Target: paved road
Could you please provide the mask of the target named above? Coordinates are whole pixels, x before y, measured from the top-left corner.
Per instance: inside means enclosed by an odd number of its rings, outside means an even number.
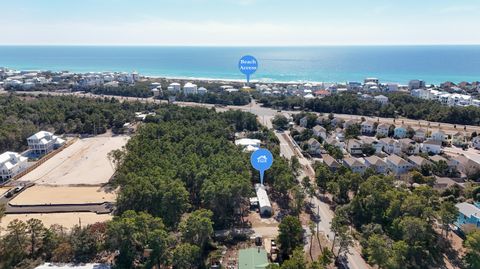
[[[310,161],[304,157],[300,150],[291,137],[288,132],[281,133],[275,132],[276,135],[280,142],[281,155],[289,159],[294,156],[297,156],[302,167],[302,171],[297,179],[300,182],[303,177],[308,176],[313,182],[315,179],[315,173]],[[316,197],[313,197],[312,201],[320,217],[320,221],[318,224],[318,230],[326,235],[330,240],[334,238],[334,234],[331,229],[331,222],[334,216],[334,212],[332,211],[327,203],[323,202]],[[350,254],[347,255],[348,264],[349,268],[356,269],[364,269],[371,268],[362,257],[357,249],[350,248]]]
[[[446,123],[432,122],[421,120],[417,120],[402,118],[392,119],[394,118],[370,117],[358,115],[340,114],[334,114],[335,116],[345,120],[354,119],[359,120],[363,117],[370,120],[388,124],[395,124],[399,125],[403,123],[414,128],[422,127],[425,128],[430,125],[430,129],[437,129],[440,125],[442,129],[449,134],[455,133],[458,131],[463,131],[464,125],[457,125],[458,128],[455,128],[455,125]],[[270,121],[278,112],[274,109],[261,107],[259,104],[254,101],[250,104],[245,106],[228,106],[224,108],[217,108],[218,111],[222,111],[230,109],[235,109],[244,111],[248,111],[258,116],[261,123],[267,126],[272,126]],[[114,98],[120,100],[124,100],[145,102],[166,103],[166,100],[156,100],[152,98],[123,97],[121,96],[104,96],[87,93],[88,94],[68,93],[44,92],[26,92],[20,91],[19,95],[24,93],[36,95],[42,94],[59,96],[60,95],[73,95],[91,98],[105,98],[103,97]],[[211,104],[203,104],[188,102],[176,102],[174,103],[180,106],[201,106],[210,108],[216,106]],[[475,126],[467,125],[465,129],[469,132],[475,131],[480,132],[480,126]],[[292,114],[300,113],[300,111],[283,111]]]

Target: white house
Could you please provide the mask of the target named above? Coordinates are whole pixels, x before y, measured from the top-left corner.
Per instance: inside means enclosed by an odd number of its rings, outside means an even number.
[[[387,82],[386,87],[387,92],[395,92],[399,90],[399,84],[397,83],[388,83]],[[387,100],[388,102],[388,99]]]
[[[396,175],[400,175],[406,173],[412,169],[413,165],[397,155],[393,154],[391,155],[390,155],[386,158],[386,162],[389,169],[391,171]]]
[[[242,138],[242,139],[235,140],[235,145],[237,145],[243,147],[243,151],[246,152],[252,152],[258,150],[260,147],[261,141],[257,139]]]
[[[24,157],[17,153],[13,152],[9,152],[7,151],[0,155],[0,179],[3,181],[11,178],[24,171],[27,167],[27,162],[28,158]]]
[[[306,116],[302,118],[299,120],[299,125],[303,127],[307,127],[308,121],[308,117]]]
[[[419,153],[420,151],[420,145],[413,140],[408,138],[402,138],[404,139],[399,139],[402,151],[403,152],[410,155],[414,155]]]
[[[350,154],[355,155],[359,155],[363,153],[362,141],[355,139],[349,139],[347,143],[347,150]]]
[[[477,162],[465,156],[461,155],[457,155],[457,156],[452,157],[447,164],[452,165],[452,166],[457,168],[457,170],[467,175],[467,176],[476,174],[480,169],[480,164]]]
[[[375,129],[374,128],[374,123],[370,121],[365,121],[361,123],[361,133],[364,134],[369,134],[373,133]]]
[[[201,88],[198,88],[197,93],[201,95],[205,94],[209,91],[205,88],[203,87],[199,87]]]
[[[377,128],[376,132],[377,136],[388,137],[390,125],[382,123],[377,126]]]
[[[406,128],[403,124],[402,126],[396,127],[394,131],[394,137],[399,138],[405,138],[407,135],[407,126]]]
[[[345,121],[343,125],[343,128],[346,129],[350,126],[354,125],[358,123],[357,121],[352,119],[352,120]]]
[[[383,105],[387,105],[389,100],[388,97],[387,97],[383,95],[377,95],[379,96],[375,96],[374,99],[376,101],[382,104]]]
[[[415,134],[413,138],[413,139],[419,142],[423,142],[425,140],[426,136],[426,130],[422,128],[420,128],[415,130]]]
[[[54,149],[59,147],[65,143],[65,141],[49,132],[45,131],[40,131],[35,134],[27,138],[27,142],[30,149],[34,154],[38,154],[41,155],[46,154],[50,152]]]
[[[317,125],[311,130],[313,130],[313,134],[318,137],[320,137],[324,140],[326,139],[327,133],[326,129],[323,127],[319,125]]]
[[[183,91],[185,95],[196,94],[197,94],[197,89],[198,91],[197,85],[190,82],[189,82],[185,84],[183,88]]]
[[[373,83],[377,85],[379,84],[379,80],[380,79],[371,77],[369,78],[365,78],[364,80],[364,84],[371,83]]]
[[[259,205],[260,215],[265,216],[271,216],[273,212],[271,204],[269,200],[268,195],[266,191],[264,186],[260,184],[256,184],[255,187]]]
[[[440,130],[435,130],[437,131],[432,132],[431,139],[435,141],[444,142],[447,140],[447,137],[444,131]]]
[[[153,88],[152,90],[151,88],[151,91],[154,97],[158,97],[160,94],[161,90],[157,88]]]
[[[167,90],[173,92],[180,92],[181,90],[181,85],[179,83],[173,82],[175,83],[171,83],[168,87]]]
[[[330,170],[334,171],[341,167],[341,166],[333,157],[328,154],[322,154],[322,160],[324,164],[328,166]]]
[[[474,148],[479,149],[480,149],[480,136],[477,136],[472,139],[472,144]]]
[[[408,85],[408,87],[411,91],[412,90],[418,89],[425,88],[425,82],[422,80],[414,79],[416,80],[411,80]]]
[[[461,132],[458,132],[452,135],[452,144],[456,146],[462,146],[466,144],[467,142],[467,135],[465,133]]]
[[[338,142],[343,142],[345,139],[345,135],[343,130],[339,128],[338,127],[335,131],[335,136],[336,140],[340,141]]]
[[[409,156],[407,160],[411,163],[414,167],[419,168],[424,165],[432,164],[431,163],[431,162],[424,158],[420,156]]]
[[[422,152],[433,154],[440,154],[442,151],[442,142],[434,140],[429,139],[429,140],[423,142],[422,146],[421,147]]]
[[[379,142],[376,138],[367,136],[361,136],[359,138],[364,147],[366,146],[370,146],[374,148],[375,149],[375,153],[381,153],[383,150],[383,144]]]
[[[369,168],[373,168],[377,173],[384,174],[387,172],[387,165],[383,160],[378,157],[374,155],[373,156],[367,157],[364,158],[366,167]]]
[[[357,173],[363,174],[365,172],[366,168],[365,164],[364,164],[355,158],[353,157],[348,157],[343,159],[343,164],[348,168],[352,170],[352,172]]]
[[[396,140],[389,138],[383,138],[378,141],[382,144],[383,151],[384,151],[389,154],[400,154],[402,150],[401,149],[401,144]]]
[[[312,138],[307,141],[308,149],[309,153],[314,154],[320,154],[321,152],[321,145],[316,139]]]

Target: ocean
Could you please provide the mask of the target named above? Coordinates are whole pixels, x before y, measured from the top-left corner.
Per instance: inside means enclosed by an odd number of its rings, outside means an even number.
[[[122,71],[129,72],[136,71],[143,75],[165,77],[231,79],[238,80],[246,77],[238,71],[238,61],[244,55],[251,55],[257,58],[259,64],[257,72],[250,77],[252,81],[277,82],[335,82],[362,81],[367,77],[377,77],[383,82],[395,82],[406,85],[410,79],[422,79],[428,84],[437,84],[447,81],[455,82],[480,80],[480,45],[475,46],[328,46],[306,47],[187,47],[141,46],[0,46],[0,66],[21,70],[48,70],[57,71],[66,70],[74,72],[105,71]]]

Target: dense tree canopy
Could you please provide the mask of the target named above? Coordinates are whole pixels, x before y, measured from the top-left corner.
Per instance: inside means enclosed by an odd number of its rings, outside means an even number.
[[[136,136],[131,139],[126,148],[127,154],[118,170],[116,182],[121,188],[118,200],[118,207],[120,212],[127,210],[146,211],[156,216],[162,216],[168,227],[176,227],[182,214],[191,209],[205,208],[213,211],[213,219],[216,226],[227,226],[235,221],[235,210],[245,203],[253,189],[250,184],[251,173],[248,157],[232,143],[233,132],[243,130],[257,130],[257,125],[253,115],[235,111],[216,113],[212,110],[200,108],[181,108],[174,106],[158,110],[156,117],[140,128]]]
[[[389,104],[383,106],[378,102],[371,100],[361,100],[356,94],[350,93],[345,94],[336,94],[320,99],[304,100],[299,97],[288,97],[284,96],[278,97],[261,97],[260,102],[269,107],[278,107],[284,109],[304,108],[315,112],[330,113],[350,114],[370,116],[389,117],[403,116],[407,118],[449,123],[456,124],[480,125],[480,108],[474,107],[451,107],[444,105],[439,102],[420,99],[403,93],[396,93],[386,94],[389,99]]]
[[[138,102],[119,102],[118,100],[109,98],[99,99],[91,99],[68,96],[63,97],[41,96],[35,98],[12,95],[4,96],[0,97],[0,153],[7,150],[18,151],[25,149],[26,143],[26,138],[32,135],[39,130],[48,130],[58,134],[68,133],[91,134],[99,134],[104,133],[111,128],[114,132],[119,131],[123,128],[124,123],[134,120],[134,112],[156,109],[159,105],[151,104],[146,104]]]

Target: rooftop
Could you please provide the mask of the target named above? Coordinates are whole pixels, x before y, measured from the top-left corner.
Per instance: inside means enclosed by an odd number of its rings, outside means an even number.
[[[28,139],[35,139],[39,140],[44,138],[47,137],[51,137],[53,134],[49,132],[45,131],[40,131],[35,134],[29,137]]]
[[[239,269],[261,269],[265,268],[269,265],[266,251],[262,248],[258,247],[260,248],[255,248],[243,249],[239,251],[238,268]]]
[[[422,165],[430,163],[429,161],[424,158],[420,156],[409,156],[408,159],[410,162],[418,166],[422,166]]]
[[[393,154],[389,156],[388,155],[387,160],[394,164],[398,166],[401,165],[411,165],[407,161],[397,155]]]
[[[377,156],[373,155],[373,156],[363,158],[366,160],[366,161],[372,165],[379,166],[387,164],[382,160],[382,159]]]
[[[469,203],[463,202],[464,203],[460,203],[456,204],[456,206],[459,210],[459,212],[468,217],[475,216],[478,218],[480,218],[480,209],[474,205]]]
[[[360,161],[353,157],[347,157],[346,159],[345,157],[343,161],[350,167],[359,166],[363,166],[363,165]]]
[[[322,157],[323,161],[327,166],[332,167],[339,167],[340,165],[333,157],[328,154],[322,154]]]

